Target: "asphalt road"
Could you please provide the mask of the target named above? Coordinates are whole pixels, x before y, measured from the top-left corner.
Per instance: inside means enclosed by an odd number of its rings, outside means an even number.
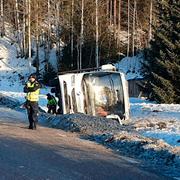
[[[102,146],[92,142],[80,139],[76,134],[66,132],[59,130],[44,127],[40,127],[36,130],[31,130],[27,129],[28,124],[24,123],[15,117],[3,118],[0,113],[0,180],[23,180],[21,179],[28,180],[73,180],[77,179],[82,180],[130,180],[144,180],[168,179],[154,173],[145,171],[140,168],[140,163],[132,159],[126,157],[122,157],[116,154]]]

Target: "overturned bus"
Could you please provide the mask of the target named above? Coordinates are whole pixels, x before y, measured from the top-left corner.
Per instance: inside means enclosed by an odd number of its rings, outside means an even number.
[[[58,84],[56,84],[56,95],[59,99],[59,104],[62,114],[82,113],[94,116],[106,117],[109,118],[116,119],[122,124],[127,124],[130,118],[129,113],[130,108],[129,104],[128,85],[124,73],[115,71],[115,67],[111,65],[105,65],[100,68],[95,70],[89,69],[78,71],[74,71],[58,74]]]

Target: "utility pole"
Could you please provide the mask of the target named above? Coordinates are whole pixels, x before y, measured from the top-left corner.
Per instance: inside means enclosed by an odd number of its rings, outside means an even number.
[[[99,13],[98,12],[98,0],[96,0],[96,66],[98,69],[99,65],[99,26],[98,17]]]

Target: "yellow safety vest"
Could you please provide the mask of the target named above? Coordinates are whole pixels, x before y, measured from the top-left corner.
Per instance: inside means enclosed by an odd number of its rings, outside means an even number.
[[[27,93],[27,96],[26,97],[28,101],[36,102],[40,100],[39,99],[40,89],[35,90],[37,91]],[[33,88],[35,84],[36,83],[31,84],[29,81],[27,84],[28,89],[29,88]]]

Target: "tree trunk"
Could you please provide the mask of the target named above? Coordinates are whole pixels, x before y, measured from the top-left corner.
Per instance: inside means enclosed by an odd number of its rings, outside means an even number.
[[[74,0],[72,0],[72,2],[71,7],[72,5],[71,10],[71,62],[74,67],[73,57],[74,59],[74,52],[73,54],[74,48],[74,19],[73,21],[74,17]]]
[[[127,57],[129,57],[130,45],[130,0],[128,0],[128,14],[127,12],[128,18],[128,24],[127,35],[128,33],[127,38]]]
[[[22,44],[22,40],[20,28],[20,24],[19,13],[18,2],[19,1],[15,0],[15,6],[16,16],[15,21],[16,19],[15,23],[16,21],[15,29],[16,29],[15,33],[16,31],[16,36],[17,50],[17,57],[22,56],[23,52]]]
[[[39,5],[37,1],[36,6],[36,71],[39,76]]]
[[[121,0],[119,0],[118,9],[118,32],[117,37],[118,35],[117,40],[117,47],[120,48],[120,38],[121,24]]]
[[[26,0],[24,0],[23,3],[23,8],[24,6],[23,11],[23,18],[22,22],[23,20],[22,34],[23,38],[22,36],[23,40],[22,47],[22,52],[21,57],[24,57],[25,56],[26,48],[26,14],[27,10],[26,12],[27,9],[26,4]]]
[[[152,16],[153,6],[153,2],[152,1],[154,0],[150,0],[150,13],[149,26],[149,43],[152,39]]]
[[[136,31],[135,33],[136,27],[135,28],[136,20],[136,7],[137,3],[136,5],[136,0],[134,0],[134,6],[133,19],[133,35],[132,42],[133,40],[132,45],[132,53],[134,57],[135,53],[135,39]]]
[[[46,56],[46,62],[47,72],[48,70],[48,65],[50,53],[50,38],[51,30],[50,15],[50,0],[48,0],[47,4],[48,12],[48,28],[47,33],[47,37],[46,41],[47,39],[46,45],[47,43]]]
[[[98,10],[98,0],[96,0],[96,66],[98,69],[99,65],[99,30],[98,15],[99,15]]]
[[[114,25],[116,30],[117,21],[116,17],[117,19],[117,0],[114,0]]]
[[[80,52],[80,56],[79,59],[80,57],[79,62],[79,69],[82,69],[82,49],[84,38],[84,0],[82,0],[82,4],[81,9],[82,7],[81,12],[81,27],[80,42],[80,49],[79,54]]]
[[[3,0],[1,0],[1,20],[0,18],[1,22],[0,20],[1,26],[1,37],[5,36],[5,31],[4,18],[4,7]]]
[[[109,9],[110,13],[110,27],[112,24],[112,17],[113,9],[113,5],[112,0],[110,0],[110,11]]]
[[[109,0],[106,0],[106,10],[107,22],[109,21]]]
[[[31,63],[32,65],[31,58],[31,0],[28,0],[28,51],[29,65],[29,71],[31,74]]]

